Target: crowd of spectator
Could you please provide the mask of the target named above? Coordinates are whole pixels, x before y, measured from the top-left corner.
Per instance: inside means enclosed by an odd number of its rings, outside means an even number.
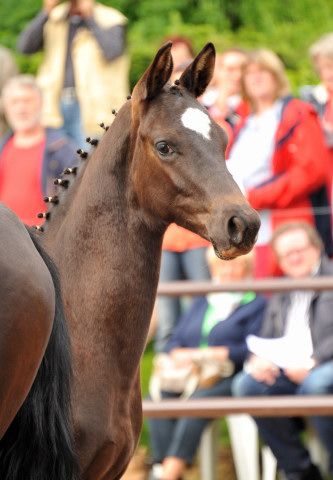
[[[200,100],[209,111],[212,117],[227,133],[229,140],[226,156],[227,166],[252,206],[259,211],[262,222],[254,258],[254,278],[285,275],[294,278],[332,275],[332,174],[333,119],[332,112],[333,80],[333,34],[326,34],[310,48],[310,55],[321,81],[319,86],[303,86],[297,99],[292,93],[284,65],[274,52],[265,48],[259,48],[247,51],[237,47],[217,55],[215,75],[211,85]],[[333,394],[333,346],[331,340],[333,329],[333,319],[330,314],[333,292],[316,293],[312,292],[299,292],[276,295],[268,299],[262,326],[257,336],[245,335],[245,368],[235,376],[224,377],[213,387],[199,387],[192,393],[193,397],[228,395],[226,390],[217,392],[217,385],[226,386],[226,380],[231,381],[232,395]],[[209,419],[151,420],[150,425],[153,467],[149,479],[154,480],[176,480],[181,478],[187,466],[191,465],[204,427]],[[323,480],[323,474],[313,462],[303,440],[304,425],[301,419],[255,418],[263,442],[270,447],[287,480]],[[183,362],[206,353],[200,341],[207,313],[202,304],[209,305],[209,296],[205,299],[195,299],[193,304],[181,317],[180,310],[173,318],[174,330],[169,329],[169,338],[164,337],[164,348],[155,350],[168,352],[179,361],[179,369],[183,368]],[[322,443],[329,455],[328,471],[333,479],[332,417],[316,417],[311,419]],[[227,299],[220,298],[218,320],[222,334],[214,344],[218,350],[228,345],[228,335],[223,329],[229,305]],[[181,395],[172,391],[164,390],[161,397],[168,398]],[[181,272],[165,279],[161,274],[160,281],[180,279]],[[194,254],[196,248],[189,246],[181,255]],[[270,348],[278,353],[279,361],[268,355]],[[162,319],[167,313],[157,319],[163,329]],[[205,279],[206,272],[202,270],[201,280]],[[196,328],[197,336],[190,335]]]
[[[184,279],[226,281],[284,275],[294,278],[333,275],[332,209],[333,137],[333,33],[327,33],[310,47],[309,54],[320,81],[318,85],[299,85],[299,95],[293,96],[283,62],[271,49],[259,48],[248,51],[238,46],[217,54],[214,78],[200,101],[208,110],[212,118],[226,131],[229,141],[225,154],[227,165],[251,205],[259,211],[262,224],[253,256],[228,262],[213,259],[206,240],[174,224],[170,225],[164,237],[160,282]],[[129,93],[129,58],[126,45],[126,17],[115,9],[91,0],[43,0],[40,12],[25,27],[18,39],[17,50],[28,55],[43,49],[44,55],[36,76],[21,74],[12,54],[6,47],[0,46],[0,201],[8,205],[27,225],[38,224],[36,214],[45,209],[42,197],[54,195],[53,179],[61,174],[64,168],[76,162],[76,149],[84,148],[86,136],[101,136],[100,122],[110,124],[113,119],[112,110],[118,110]],[[178,298],[159,298],[156,307],[156,327],[153,340],[156,353],[169,353],[176,366],[202,359],[232,361],[233,371],[212,384],[199,386],[191,393],[193,397],[236,395],[333,394],[333,320],[332,313],[333,292],[299,292],[275,295],[267,299],[249,292],[245,294],[215,294],[184,302]],[[154,467],[150,478],[157,480],[178,480],[193,461],[207,419],[152,420],[150,426]],[[270,446],[287,480],[322,480],[322,475],[301,441],[302,423],[297,419],[255,418],[262,440]],[[174,82],[195,56],[188,38],[176,36],[165,39],[173,41],[174,72],[170,82]],[[333,479],[332,417],[312,418],[322,442],[330,456],[329,472]],[[262,352],[266,342],[283,341],[278,348],[279,361]],[[162,397],[179,397],[181,392],[162,391]],[[288,348],[293,352],[287,362]]]
[[[223,375],[212,375],[200,382],[198,388],[190,394],[191,398],[230,396],[232,379],[241,370],[247,355],[246,336],[259,334],[262,322],[266,301],[263,296],[248,292],[246,293],[213,293],[205,297],[198,297],[188,311],[184,313],[179,323],[172,333],[165,350],[170,356],[172,363],[169,367],[176,370],[193,363],[204,363],[228,362],[233,368],[223,369]],[[175,480],[181,478],[187,466],[192,465],[200,441],[201,435],[210,419],[182,418],[177,420],[171,419],[151,419],[150,428],[153,461],[152,478]],[[207,251],[207,258],[212,277],[221,284],[249,279],[253,278],[254,257],[253,252],[231,261],[221,261],[215,255],[213,248],[209,247]],[[161,391],[162,398],[179,398],[183,392]]]

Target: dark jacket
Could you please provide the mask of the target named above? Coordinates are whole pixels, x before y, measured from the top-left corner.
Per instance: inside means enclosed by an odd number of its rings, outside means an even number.
[[[229,348],[229,358],[235,363],[237,371],[241,369],[248,354],[248,350],[246,344],[246,336],[251,334],[257,335],[261,327],[267,300],[261,296],[257,296],[254,300],[235,309],[228,318],[216,324],[210,332],[208,339],[208,346],[225,346]],[[166,350],[168,352],[177,347],[194,348],[199,347],[203,320],[208,307],[208,303],[206,297],[198,297],[194,302],[191,308],[182,316],[167,345]]]
[[[313,345],[313,357],[319,365],[320,364],[333,359],[333,290],[326,291],[315,291],[310,306],[310,316],[309,321]],[[265,315],[261,331],[260,336],[266,338],[274,338],[283,336],[287,317],[287,311],[290,304],[290,292],[282,292],[274,295],[269,302]],[[318,275],[328,276],[333,275],[333,263],[323,256]]]

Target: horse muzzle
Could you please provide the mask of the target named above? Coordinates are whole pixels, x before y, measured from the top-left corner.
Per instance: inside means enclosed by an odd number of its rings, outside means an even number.
[[[208,223],[207,228],[210,240],[215,250],[216,255],[223,260],[229,260],[241,255],[248,253],[253,247],[257,239],[260,226],[260,218],[257,212],[248,204],[243,206],[234,206],[225,208],[222,213],[222,222],[215,222],[210,226]]]

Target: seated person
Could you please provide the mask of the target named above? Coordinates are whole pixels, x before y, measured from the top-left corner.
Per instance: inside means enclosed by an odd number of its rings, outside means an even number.
[[[258,351],[258,345],[254,348],[249,347],[253,352],[244,371],[235,377],[232,384],[232,391],[235,396],[260,395],[300,395],[333,394],[333,291],[321,291],[315,292],[306,290],[276,293],[268,303],[260,336],[267,339],[276,339],[284,344],[280,346],[274,359],[272,357],[274,343],[269,342],[269,351],[263,354]],[[316,230],[309,224],[301,222],[285,223],[274,232],[271,243],[282,271],[291,278],[297,278],[333,274],[333,265],[325,256],[322,240]],[[309,453],[302,443],[300,435],[302,428],[299,419],[285,417],[283,418],[255,418],[262,439],[271,449],[277,460],[279,468],[283,470],[287,480],[321,480],[322,476],[317,468],[312,462]],[[318,417],[311,418],[319,436],[330,455],[330,473],[333,477],[333,417]]]
[[[231,396],[230,386],[233,375],[241,370],[248,352],[245,340],[247,335],[258,333],[261,327],[266,301],[264,297],[255,295],[252,291],[246,293],[213,293],[203,297],[197,297],[189,311],[184,314],[169,340],[166,350],[174,361],[175,367],[179,368],[183,365],[202,358],[209,359],[211,363],[218,359],[224,361],[232,361],[234,368],[234,373],[218,378],[217,382],[207,388],[198,387],[190,398],[222,396]],[[184,472],[187,466],[191,465],[200,442],[201,435],[206,426],[213,419],[193,418],[181,418],[179,419],[151,419],[149,423],[153,461],[153,467],[151,479],[178,480]],[[207,251],[207,258],[213,279],[221,283],[244,280],[252,277],[253,265],[253,252],[230,261],[222,261],[215,256],[213,248],[209,247]],[[177,398],[181,394],[162,391],[162,398]]]

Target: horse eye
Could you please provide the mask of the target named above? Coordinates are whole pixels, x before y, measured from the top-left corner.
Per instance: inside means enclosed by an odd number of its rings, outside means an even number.
[[[156,144],[156,148],[159,153],[164,156],[169,155],[174,153],[174,151],[165,141],[161,141]]]

